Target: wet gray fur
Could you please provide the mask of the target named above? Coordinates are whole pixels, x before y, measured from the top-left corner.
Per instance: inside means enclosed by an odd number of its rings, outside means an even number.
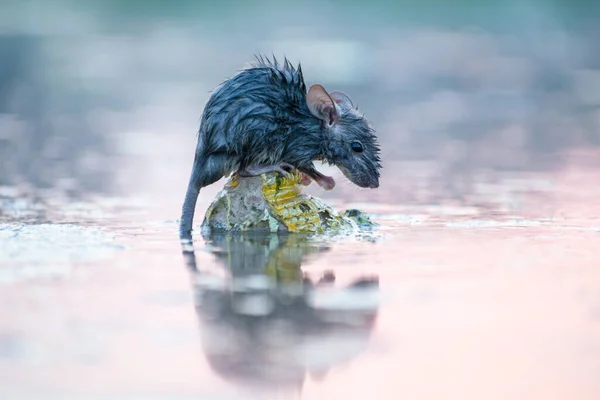
[[[201,120],[192,171],[183,206],[180,224],[180,239],[190,239],[196,203],[200,189],[213,183],[223,177],[252,165],[275,165],[285,162],[310,175],[316,172],[313,161],[321,160],[338,167],[352,182],[361,187],[378,187],[380,171],[379,144],[372,128],[360,112],[354,107],[343,109],[337,126],[328,129],[320,119],[312,115],[306,104],[307,90],[300,65],[295,69],[286,58],[282,64],[258,55],[254,64],[220,85],[214,90],[205,107]],[[363,153],[352,151],[350,143],[355,141],[362,143]]]

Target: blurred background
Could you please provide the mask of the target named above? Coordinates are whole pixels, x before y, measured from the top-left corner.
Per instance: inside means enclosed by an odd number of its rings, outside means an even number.
[[[9,399],[118,398],[137,393],[195,399],[202,392],[219,393],[242,374],[299,380],[305,398],[415,398],[587,400],[600,399],[600,272],[598,268],[600,175],[600,1],[552,0],[411,0],[295,0],[0,0],[0,397]],[[356,188],[333,167],[317,167],[337,180],[336,190],[325,192],[313,184],[305,191],[323,198],[336,209],[359,207],[380,221],[382,238],[340,241],[327,249],[276,241],[261,243],[212,243],[197,251],[198,265],[226,271],[225,260],[242,260],[244,273],[280,264],[315,277],[333,269],[339,286],[367,273],[378,275],[386,299],[376,322],[355,326],[350,343],[339,339],[342,335],[319,318],[306,318],[305,308],[289,312],[291,333],[263,319],[244,331],[246,318],[221,312],[220,305],[234,298],[201,287],[207,310],[196,310],[199,284],[193,288],[181,257],[176,225],[191,169],[200,116],[212,90],[262,53],[302,64],[306,83],[346,92],[373,123],[381,142],[383,169],[378,190]],[[195,222],[200,225],[202,210],[222,187],[222,181],[202,190]],[[337,302],[344,312],[358,304],[353,294]],[[308,364],[316,383],[304,379]]]
[[[330,89],[346,91],[374,124],[382,143],[384,163],[382,187],[389,190],[363,191],[353,187],[336,171],[338,197],[348,191],[366,201],[393,195],[395,201],[434,201],[426,196],[460,196],[471,175],[482,170],[545,170],[560,167],[567,150],[595,146],[600,142],[600,54],[598,50],[600,3],[591,1],[407,1],[309,0],[303,1],[181,0],[175,1],[143,0],[0,0],[0,185],[59,190],[72,197],[93,193],[148,196],[165,204],[173,218],[177,218],[190,171],[201,111],[212,89],[252,61],[255,54],[262,53],[302,63],[307,84],[318,82]],[[413,187],[406,186],[415,173],[421,182]],[[324,197],[331,195],[313,187],[313,191]],[[421,187],[436,187],[426,193]]]

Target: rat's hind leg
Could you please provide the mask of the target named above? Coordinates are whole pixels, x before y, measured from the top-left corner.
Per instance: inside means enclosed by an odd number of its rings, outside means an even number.
[[[297,169],[292,165],[288,163],[282,162],[274,165],[251,165],[238,171],[238,175],[241,177],[246,177],[257,176],[266,173],[273,172],[277,172],[287,178],[290,178],[290,173],[294,173]]]

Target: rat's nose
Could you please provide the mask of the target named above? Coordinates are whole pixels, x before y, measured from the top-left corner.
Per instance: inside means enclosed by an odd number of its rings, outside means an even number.
[[[374,181],[370,183],[369,188],[374,189],[379,187],[379,183],[378,181]]]

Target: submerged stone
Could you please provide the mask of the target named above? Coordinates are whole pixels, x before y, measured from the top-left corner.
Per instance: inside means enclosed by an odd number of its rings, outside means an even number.
[[[326,233],[349,233],[376,226],[367,216],[358,210],[348,210],[340,214],[320,199],[302,192],[300,183],[302,176],[297,172],[286,178],[277,173],[273,172],[253,177],[239,177],[235,174],[217,195],[208,208],[201,226],[203,232],[266,232]]]

